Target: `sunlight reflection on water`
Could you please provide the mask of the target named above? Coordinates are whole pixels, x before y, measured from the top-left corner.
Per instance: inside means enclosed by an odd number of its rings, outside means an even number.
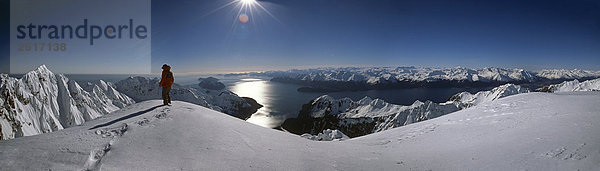
[[[247,121],[264,127],[273,128],[279,126],[282,122],[284,118],[277,116],[270,115],[271,110],[273,102],[273,99],[269,96],[273,93],[269,91],[271,90],[271,86],[267,80],[251,78],[246,78],[248,79],[243,79],[239,82],[234,83],[230,90],[235,93],[242,97],[251,97],[264,106],[251,116]]]

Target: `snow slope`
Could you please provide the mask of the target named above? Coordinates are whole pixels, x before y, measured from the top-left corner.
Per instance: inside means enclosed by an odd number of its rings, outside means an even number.
[[[380,155],[385,156],[395,155],[400,156],[401,163],[410,168],[421,170],[571,170],[600,170],[600,133],[600,125],[596,124],[600,118],[597,105],[600,100],[600,92],[573,92],[555,94],[541,93],[530,93],[514,95],[470,108],[434,119],[379,133],[355,139],[356,142],[366,145],[389,147]],[[391,141],[388,137],[395,137]]]
[[[526,93],[503,98],[433,119],[349,140],[328,142],[313,141],[287,133],[254,125],[194,104],[176,101],[173,106],[158,106],[161,102],[156,100],[137,103],[79,126],[56,132],[4,141],[0,141],[0,168],[8,170],[39,170],[43,169],[62,170],[98,169],[107,170],[597,170],[600,166],[600,137],[599,112],[600,92],[573,92],[569,93]]]
[[[600,91],[600,78],[598,79],[590,80],[582,82],[580,82],[577,80],[569,81],[565,81],[559,84],[556,84],[544,87],[540,89],[540,91],[547,92],[561,92],[582,91]]]
[[[87,91],[76,82],[61,74],[56,75],[49,70],[46,66],[42,65],[35,70],[27,73],[20,79],[10,77],[6,74],[0,74],[0,140],[11,139],[17,137],[35,135],[54,131],[80,124],[134,103],[132,99],[121,93],[115,90],[113,85],[100,80],[94,83],[86,83]]]

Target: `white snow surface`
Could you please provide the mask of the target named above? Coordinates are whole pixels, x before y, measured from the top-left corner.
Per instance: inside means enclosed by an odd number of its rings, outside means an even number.
[[[341,141],[349,139],[351,139],[342,132],[338,130],[336,130],[326,129],[317,135],[313,135],[306,133],[300,136],[302,137],[310,140],[319,141]]]
[[[100,80],[94,83],[86,83],[88,90],[84,90],[77,82],[70,80],[62,74],[53,74],[44,64],[35,70],[27,73],[20,79],[10,77],[6,74],[0,74],[0,140],[11,139],[17,137],[35,135],[55,131],[80,124],[134,103],[132,99],[121,93],[115,90],[113,85]]]
[[[0,169],[5,170],[79,170],[83,169],[120,170],[598,170],[600,166],[600,118],[600,92],[570,92],[566,93],[524,93],[485,103],[447,115],[402,127],[343,141],[313,141],[291,134],[258,126],[191,103],[175,101],[173,106],[158,106],[163,102],[154,100],[134,104],[94,120],[61,131],[4,141],[0,141]],[[93,126],[104,126],[90,130]]]
[[[599,79],[589,80],[582,82],[577,81],[579,80],[567,81],[563,82],[559,84],[550,85],[547,89],[551,92],[562,92],[583,91],[600,91],[600,77]]]

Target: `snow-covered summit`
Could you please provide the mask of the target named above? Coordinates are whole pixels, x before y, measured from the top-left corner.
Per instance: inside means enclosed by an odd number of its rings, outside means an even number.
[[[0,140],[11,139],[17,137],[35,135],[43,133],[51,132],[80,124],[134,103],[132,99],[121,93],[115,90],[113,85],[101,81],[97,83],[89,83],[90,89],[86,91],[76,82],[61,74],[56,75],[43,64],[35,70],[29,72],[19,79],[10,77],[6,74],[0,74],[0,123],[1,129]]]
[[[173,100],[179,100],[201,105],[202,106],[210,108],[214,110],[229,114],[242,119],[246,119],[257,110],[261,105],[250,99],[243,98],[230,91],[223,89],[216,90],[199,87],[182,86],[177,84],[173,84],[170,94]],[[157,99],[161,99],[161,88],[157,85],[160,81],[159,78],[150,78],[138,76],[139,77],[132,77],[116,82],[115,84],[118,91],[126,94],[137,101],[141,101]]]
[[[504,97],[516,94],[525,93],[529,92],[529,90],[518,85],[510,84],[506,84],[501,86],[496,87],[491,90],[487,91],[482,91],[475,93],[477,94],[472,94],[468,92],[462,92],[455,95],[450,98],[450,101],[455,101],[460,103],[464,107],[468,107],[495,100]]]

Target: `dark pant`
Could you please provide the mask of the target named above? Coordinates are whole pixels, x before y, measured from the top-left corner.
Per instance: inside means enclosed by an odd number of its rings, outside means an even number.
[[[172,88],[164,88],[163,86],[162,91],[163,104],[164,103],[166,105],[171,103],[170,93],[170,89]]]

